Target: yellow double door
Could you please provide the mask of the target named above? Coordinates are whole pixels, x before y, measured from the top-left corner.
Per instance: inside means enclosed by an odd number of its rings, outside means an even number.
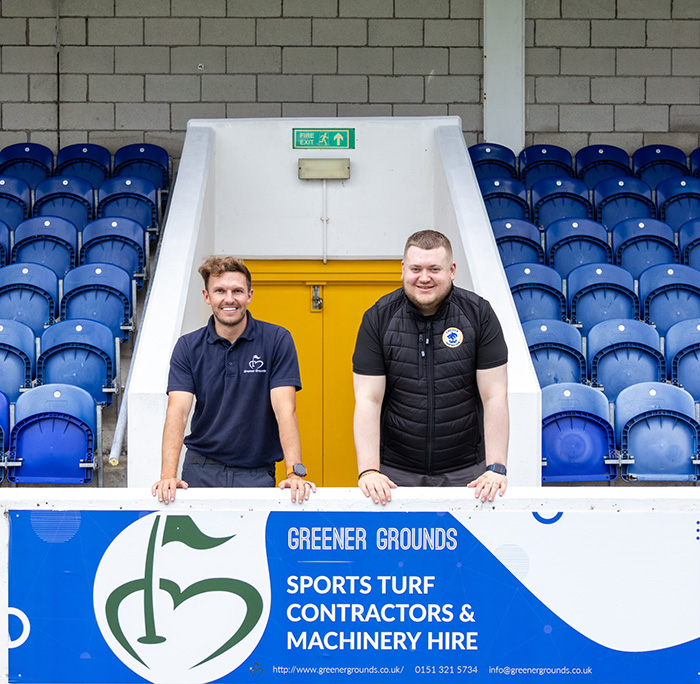
[[[301,433],[303,458],[311,480],[320,486],[355,486],[357,473],[352,424],[354,401],[352,381],[352,355],[362,315],[378,298],[400,286],[400,261],[337,261],[333,262],[245,260],[252,274],[254,295],[249,309],[256,318],[283,326],[292,333],[298,353],[303,389],[297,395],[297,410]],[[281,463],[278,467],[278,479],[285,476]]]

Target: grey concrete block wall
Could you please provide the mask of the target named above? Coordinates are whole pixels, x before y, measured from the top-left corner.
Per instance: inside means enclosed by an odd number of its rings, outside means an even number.
[[[1,0],[0,5],[0,146],[26,139],[57,147],[87,140],[115,149],[125,143],[147,141],[161,144],[178,157],[189,118],[219,117],[460,115],[468,145],[482,140],[483,0],[159,0],[61,0],[57,32],[56,0]],[[583,145],[606,141],[631,150],[654,141],[675,144],[689,152],[700,144],[700,0],[526,0],[526,144],[549,141],[574,151]]]

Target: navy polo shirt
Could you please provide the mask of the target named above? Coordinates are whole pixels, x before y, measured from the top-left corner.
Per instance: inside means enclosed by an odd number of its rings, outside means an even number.
[[[196,399],[190,434],[185,439],[186,448],[229,465],[252,468],[272,465],[283,458],[277,423],[270,400],[270,390],[277,387],[290,386],[302,389],[295,345],[289,331],[279,326],[256,320],[247,312],[248,319],[245,331],[233,344],[216,334],[213,316],[205,327],[183,336],[178,340],[172,353],[167,391],[184,391],[194,394]]]

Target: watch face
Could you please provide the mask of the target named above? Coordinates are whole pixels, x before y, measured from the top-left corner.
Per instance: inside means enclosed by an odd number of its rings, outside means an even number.
[[[295,464],[293,467],[293,473],[298,476],[302,477],[306,476],[307,472],[307,471],[306,467],[302,464]]]

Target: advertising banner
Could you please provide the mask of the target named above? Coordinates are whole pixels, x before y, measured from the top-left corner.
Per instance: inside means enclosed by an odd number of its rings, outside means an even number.
[[[693,513],[575,512],[549,514],[509,510],[484,514],[460,512],[285,512],[249,511],[175,512],[10,510],[9,515],[9,682],[58,684],[150,682],[168,684],[217,682],[339,682],[350,676],[361,682],[580,682],[584,684],[687,684],[700,678],[700,520]]]

